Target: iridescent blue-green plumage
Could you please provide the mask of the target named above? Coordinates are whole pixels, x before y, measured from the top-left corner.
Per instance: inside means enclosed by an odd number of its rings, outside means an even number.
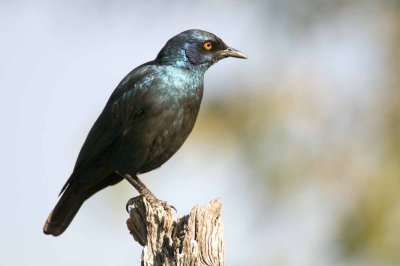
[[[192,130],[198,114],[203,93],[203,84],[205,71],[213,64],[222,58],[230,56],[245,58],[243,54],[227,46],[216,36],[208,32],[197,30],[189,30],[177,35],[168,41],[155,60],[142,65],[130,72],[120,83],[111,96],[101,114],[90,131],[78,157],[73,173],[63,188],[61,199],[47,219],[44,229],[45,234],[59,235],[65,230],[84,201],[92,195],[107,186],[115,184],[123,179],[115,172],[134,175],[150,171],[161,166],[180,148]],[[203,46],[205,42],[212,42],[213,50],[206,50]]]

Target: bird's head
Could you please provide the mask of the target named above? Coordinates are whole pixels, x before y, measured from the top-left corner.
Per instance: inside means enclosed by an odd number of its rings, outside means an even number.
[[[239,51],[228,46],[219,38],[214,34],[204,31],[195,29],[185,31],[177,35],[170,39],[159,53],[156,59],[159,62],[163,64],[169,64],[181,67],[193,69],[194,68],[206,69],[221,59],[228,57],[233,57],[247,59],[246,55]]]

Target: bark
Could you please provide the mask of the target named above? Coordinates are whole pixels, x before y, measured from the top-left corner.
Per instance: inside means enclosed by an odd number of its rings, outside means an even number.
[[[222,204],[220,199],[213,200],[201,208],[198,204],[192,208],[190,214],[177,219],[174,218],[172,208],[164,202],[152,197],[144,196],[138,196],[128,201],[127,208],[131,216],[127,221],[127,225],[130,232],[134,238],[143,248],[141,260],[141,265],[149,266],[170,265],[194,265],[198,266],[207,265],[224,265],[223,259],[224,255],[223,232],[223,220],[220,213]]]

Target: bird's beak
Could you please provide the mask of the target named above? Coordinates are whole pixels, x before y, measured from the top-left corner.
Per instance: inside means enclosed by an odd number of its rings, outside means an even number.
[[[220,59],[228,57],[234,57],[243,59],[247,59],[247,56],[243,53],[233,48],[229,47],[227,49],[220,51],[218,56]]]

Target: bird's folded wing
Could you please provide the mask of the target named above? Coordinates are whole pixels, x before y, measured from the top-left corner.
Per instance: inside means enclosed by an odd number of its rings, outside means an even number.
[[[102,156],[107,150],[123,133],[126,127],[128,127],[127,122],[132,123],[135,113],[139,111],[141,107],[146,100],[147,89],[151,86],[156,70],[156,66],[149,64],[145,64],[131,71],[119,84],[111,96],[104,109],[90,131],[80,152],[76,163],[74,171],[86,168],[102,158]]]

